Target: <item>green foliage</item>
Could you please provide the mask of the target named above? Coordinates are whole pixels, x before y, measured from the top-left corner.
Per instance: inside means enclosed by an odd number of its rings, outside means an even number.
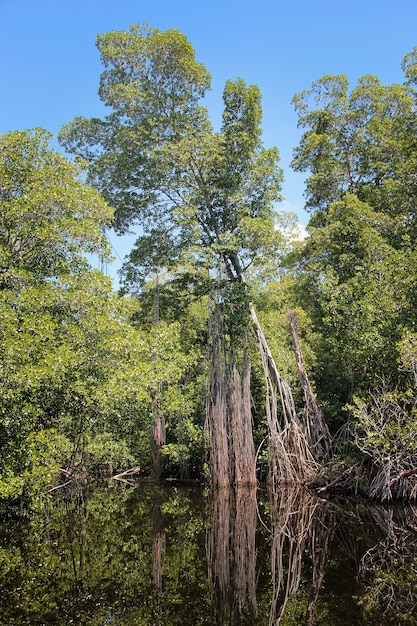
[[[83,457],[90,470],[99,472],[108,471],[112,472],[119,469],[121,470],[134,465],[136,460],[126,439],[118,440],[114,434],[105,431],[92,435],[88,435],[86,439],[85,448],[83,451]]]
[[[105,256],[109,251],[102,229],[112,218],[113,213],[95,190],[84,183],[81,178],[81,170],[55,151],[49,148],[50,135],[41,129],[31,131],[10,133],[0,137],[0,267],[2,288],[12,287],[16,282],[23,281],[26,272],[32,273],[39,278],[55,277],[72,270],[76,271],[81,267],[86,267],[84,252],[95,252]]]
[[[325,76],[313,83],[312,88],[295,96],[294,103],[299,115],[299,125],[306,129],[296,150],[293,165],[296,171],[309,171],[306,187],[307,206],[312,212],[307,239],[298,264],[300,301],[313,320],[321,338],[317,353],[319,357],[315,377],[322,398],[331,413],[339,415],[343,404],[350,401],[353,393],[364,394],[383,378],[390,386],[401,385],[404,378],[398,370],[398,343],[406,329],[413,330],[415,317],[416,270],[415,246],[416,226],[414,205],[417,192],[414,173],[417,163],[416,124],[416,94],[410,84],[383,86],[375,76],[364,76],[350,92],[345,76]],[[410,53],[403,62],[408,78],[413,75],[416,54]]]
[[[29,455],[31,437],[54,428],[71,442],[70,451],[67,446],[60,461],[65,465],[82,456],[84,436],[88,430],[104,428],[107,420],[111,421],[116,431],[116,416],[120,410],[114,390],[115,371],[122,361],[125,372],[130,367],[129,377],[136,394],[136,402],[130,405],[130,412],[138,406],[146,393],[146,367],[142,368],[142,377],[133,374],[132,366],[138,367],[138,353],[133,349],[133,358],[126,358],[126,353],[138,338],[137,333],[122,318],[127,315],[126,306],[111,293],[109,282],[98,274],[85,272],[79,275],[53,282],[40,283],[35,279],[22,290],[2,290],[0,294],[5,323],[0,337],[2,356],[0,360],[1,389],[0,430],[3,445],[1,457],[4,468],[18,476],[36,474],[36,449]],[[36,491],[40,484],[34,480],[31,488]],[[44,462],[39,450],[38,465],[42,466]],[[142,354],[146,350],[142,341]]]
[[[319,307],[320,323],[334,358],[339,350],[338,360],[354,384],[371,385],[376,376],[389,376],[396,366],[396,346],[403,324],[407,323],[410,313],[409,293],[405,292],[413,262],[413,253],[405,250],[396,250],[387,240],[387,219],[353,196],[347,195],[344,200],[329,206],[326,225],[312,231],[305,249],[305,273],[302,280],[307,283],[308,297]]]
[[[281,244],[280,233],[274,229],[274,202],[280,198],[279,192],[282,174],[278,167],[278,154],[276,148],[264,149],[261,140],[261,102],[258,87],[248,85],[241,79],[227,81],[223,95],[224,109],[221,133],[214,133],[205,108],[199,103],[209,85],[209,74],[203,66],[195,61],[192,47],[183,35],[176,31],[162,32],[139,25],[131,27],[130,32],[113,32],[99,37],[97,42],[106,68],[101,77],[100,95],[112,111],[103,121],[76,119],[61,130],[60,141],[67,149],[89,160],[89,177],[116,209],[115,225],[121,232],[131,224],[139,223],[143,229],[124,272],[127,288],[135,290],[156,272],[171,281],[184,274],[208,293],[207,272],[213,278],[218,271],[224,272],[229,279],[237,280],[240,273],[250,266],[261,268],[271,263]]]
[[[368,493],[372,497],[388,501],[395,499],[416,499],[416,487],[415,472],[417,464],[416,425],[417,412],[416,408],[417,392],[417,382],[415,364],[417,351],[415,334],[407,333],[399,345],[400,354],[399,361],[399,369],[408,372],[401,388],[390,391],[383,385],[364,398],[354,398],[354,404],[351,408],[354,419],[354,428],[356,445],[372,463]]]
[[[382,86],[376,76],[365,76],[359,79],[357,87],[349,93],[347,77],[343,76],[325,76],[313,83],[312,88],[295,96],[293,101],[299,116],[299,126],[307,128],[295,153],[293,167],[298,171],[311,171],[306,186],[307,206],[320,212],[325,211],[329,204],[340,199],[347,192],[356,193],[360,200],[369,202],[377,198],[385,213],[398,214],[404,210],[404,195],[415,189],[411,168],[404,162],[410,160],[415,163],[415,93],[408,85]],[[399,205],[392,201],[399,191],[403,197]]]
[[[54,478],[59,467],[81,464],[98,467],[106,464],[121,467],[135,459],[135,464],[149,461],[149,434],[153,399],[157,391],[168,399],[191,360],[180,350],[179,325],[167,324],[150,333],[136,329],[130,323],[137,310],[137,303],[126,298],[121,300],[112,291],[109,279],[89,268],[83,253],[96,251],[105,256],[108,245],[102,233],[113,214],[96,191],[80,180],[78,169],[48,147],[48,135],[41,130],[24,133],[12,133],[1,138],[0,167],[4,176],[1,189],[0,258],[0,306],[2,317],[0,333],[0,458],[1,470],[0,492],[3,497],[16,497],[24,493],[30,495],[44,491]]]

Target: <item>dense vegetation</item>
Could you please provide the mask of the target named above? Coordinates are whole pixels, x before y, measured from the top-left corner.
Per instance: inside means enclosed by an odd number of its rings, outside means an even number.
[[[193,49],[183,34],[140,26],[99,36],[97,43],[104,66],[98,93],[111,112],[102,120],[77,118],[60,131],[60,144],[76,156],[76,165],[50,146],[50,134],[40,129],[10,133],[0,138],[0,303],[3,315],[0,336],[0,497],[26,498],[87,472],[126,470],[133,466],[155,475],[210,476],[214,483],[253,483],[267,475],[292,480],[295,476],[320,485],[361,490],[380,500],[417,497],[417,456],[415,440],[417,365],[416,290],[417,49],[404,58],[405,83],[383,87],[375,76],[364,76],[352,90],[345,76],[325,76],[293,99],[304,133],[293,157],[294,170],[306,172],[306,205],[311,214],[308,239],[296,242],[294,217],[279,211],[281,173],[277,148],[265,148],[261,136],[261,98],[258,88],[239,79],[225,83],[222,129],[213,129],[203,98],[211,82],[207,69],[195,60]],[[90,267],[86,254],[111,257],[104,231],[111,226],[122,234],[134,225],[140,234],[122,270],[123,289],[115,295],[110,280]],[[328,436],[327,426],[334,437],[332,449],[318,444]],[[288,311],[297,322],[297,335],[291,337]],[[303,351],[294,355],[292,341]],[[287,462],[295,450],[297,462]]]

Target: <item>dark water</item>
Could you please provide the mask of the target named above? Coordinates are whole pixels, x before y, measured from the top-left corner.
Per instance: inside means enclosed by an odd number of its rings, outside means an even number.
[[[412,507],[386,508],[323,502],[304,492],[284,491],[274,495],[266,491],[220,491],[211,495],[196,487],[169,486],[157,488],[143,483],[135,488],[114,482],[112,487],[75,484],[69,489],[57,492],[52,506],[35,511],[24,518],[11,516],[0,523],[0,625],[121,626],[225,625],[340,626],[417,624],[417,513]]]

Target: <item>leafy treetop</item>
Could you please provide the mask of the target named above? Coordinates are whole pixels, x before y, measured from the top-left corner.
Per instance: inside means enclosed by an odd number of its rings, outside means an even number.
[[[69,150],[89,161],[89,178],[116,209],[115,226],[122,233],[133,223],[139,223],[144,232],[130,258],[136,266],[165,268],[169,270],[195,273],[200,268],[203,273],[220,265],[233,280],[256,261],[260,266],[277,251],[281,239],[274,227],[274,202],[280,199],[281,172],[276,148],[264,149],[261,139],[261,97],[256,85],[247,86],[243,80],[227,81],[223,92],[224,108],[221,132],[214,132],[207,111],[201,101],[210,84],[210,75],[204,66],[196,61],[193,49],[184,35],[177,31],[162,31],[140,25],[130,27],[129,32],[117,31],[98,36],[97,43],[105,69],[101,77],[99,95],[111,110],[104,120],[77,118],[61,130],[60,141]]]

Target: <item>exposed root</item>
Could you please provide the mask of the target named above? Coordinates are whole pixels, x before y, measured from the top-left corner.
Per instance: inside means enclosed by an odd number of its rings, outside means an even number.
[[[212,484],[216,486],[241,485],[256,485],[256,476],[255,453],[252,431],[251,398],[250,393],[250,365],[246,349],[244,349],[242,375],[238,372],[235,353],[229,349],[228,362],[222,350],[224,343],[222,336],[222,321],[219,308],[216,307],[211,331],[212,337],[212,359],[211,382],[208,396],[207,413],[207,424],[209,443],[209,458]]]
[[[295,310],[288,313],[293,341],[294,349],[300,381],[304,393],[305,403],[305,424],[307,437],[311,450],[314,459],[319,462],[325,461],[330,457],[332,440],[329,430],[316,397],[311,387],[304,361],[302,354],[301,346],[298,327]]]
[[[254,326],[262,361],[266,387],[266,409],[269,431],[269,472],[268,481],[272,484],[281,483],[301,484],[312,481],[318,470],[318,465],[314,457],[308,437],[306,427],[301,422],[297,414],[291,390],[288,384],[280,375],[260,325],[253,307],[251,307],[251,315]]]

